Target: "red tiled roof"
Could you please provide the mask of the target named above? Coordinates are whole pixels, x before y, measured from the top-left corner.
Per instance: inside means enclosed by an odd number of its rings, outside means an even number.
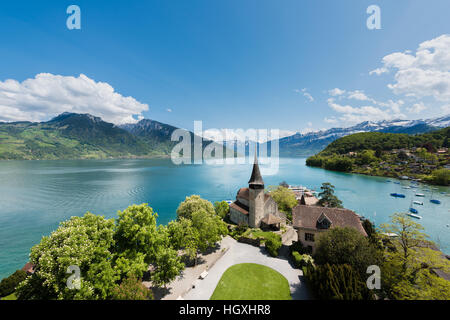
[[[334,208],[304,205],[298,205],[292,210],[293,220],[293,226],[299,228],[315,229],[318,230],[317,226],[319,218],[324,214],[331,222],[331,227],[350,227],[355,229],[365,236],[367,235],[362,225],[358,215],[354,212],[348,209]]]
[[[28,262],[29,263],[26,263],[22,269],[22,270],[27,272],[28,273],[33,273],[34,271],[34,265],[32,263]]]

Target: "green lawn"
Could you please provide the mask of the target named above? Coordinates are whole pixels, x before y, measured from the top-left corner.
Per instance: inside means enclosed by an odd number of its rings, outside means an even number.
[[[287,279],[278,272],[268,267],[262,265],[249,263],[235,265],[226,270],[222,276],[213,294],[210,299],[213,300],[291,300],[289,285]]]
[[[0,300],[17,300],[17,296],[16,298],[15,293],[13,293],[9,295],[2,298],[0,298]]]

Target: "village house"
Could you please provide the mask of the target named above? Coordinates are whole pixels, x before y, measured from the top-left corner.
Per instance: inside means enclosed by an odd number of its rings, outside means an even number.
[[[336,208],[303,205],[294,206],[292,213],[293,219],[293,227],[297,230],[298,236],[298,240],[306,248],[308,252],[314,254],[317,241],[320,235],[334,227],[347,227],[355,229],[363,235],[367,236],[359,217],[356,213],[348,209]]]
[[[278,210],[278,205],[270,195],[264,192],[264,182],[261,175],[256,155],[251,176],[249,182],[249,188],[240,188],[237,193],[235,201],[230,204],[230,211],[229,216],[231,221],[240,225],[247,225],[253,228],[262,228],[279,229],[281,225],[286,223],[286,215]]]

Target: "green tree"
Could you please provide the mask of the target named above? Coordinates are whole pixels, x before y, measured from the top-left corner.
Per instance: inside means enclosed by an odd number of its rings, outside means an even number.
[[[213,247],[217,242],[221,240],[221,237],[227,234],[227,227],[225,223],[216,215],[212,215],[204,209],[200,209],[200,210],[193,212],[191,216],[192,224],[193,228],[197,230],[198,236],[198,247],[200,251],[204,251],[209,248]]]
[[[293,191],[287,188],[282,186],[277,186],[279,187],[273,187],[269,188],[270,193],[269,193],[274,200],[277,204],[279,210],[287,214],[289,214],[292,212],[292,208],[298,204],[295,194]]]
[[[361,152],[359,152],[357,157],[356,162],[361,165],[365,165],[369,164],[378,160],[376,156],[375,157],[375,152],[372,150],[365,150]]]
[[[0,285],[0,297],[8,296],[8,295],[14,293],[16,286],[27,278],[27,273],[23,270],[17,270],[11,275],[1,280]]]
[[[320,199],[319,199],[318,203],[320,206],[327,207],[335,207],[342,208],[342,201],[337,198],[334,194],[334,186],[327,182],[328,183],[322,183],[321,190],[322,190],[319,194]]]
[[[368,239],[356,230],[352,228],[345,228],[335,227],[318,237],[318,239],[314,259],[320,265],[327,263],[335,265],[347,264],[360,274],[362,279],[366,276],[367,267],[371,265],[379,265],[382,257],[380,252],[370,243]]]
[[[224,219],[229,212],[229,206],[227,202],[225,201],[216,201],[214,204],[215,211],[218,216],[222,219]]]
[[[446,169],[444,168],[442,169],[434,170],[432,173],[431,181],[436,184],[441,185],[447,186],[450,185],[450,169]]]
[[[277,234],[272,233],[272,236],[266,238],[265,242],[265,246],[271,256],[276,257],[279,255],[279,249],[281,248],[282,244],[281,236]]]
[[[398,236],[391,240],[392,246],[391,250],[386,250],[384,256],[384,262],[382,266],[382,282],[383,294],[387,297],[393,299],[448,299],[450,296],[450,287],[449,282],[438,277],[433,270],[440,270],[450,274],[450,263],[447,259],[443,258],[441,252],[432,249],[432,244],[426,240],[427,235],[422,232],[423,227],[403,213],[396,213],[391,218],[391,223],[381,225],[380,228],[385,233],[394,233]]]
[[[69,220],[61,223],[58,229],[49,236],[43,237],[40,243],[31,249],[30,261],[35,267],[35,272],[19,285],[16,292],[19,299],[106,299],[110,297],[113,289],[117,286],[116,282],[119,278],[113,270],[111,249],[114,245],[114,219],[108,220],[101,216],[97,216],[88,212],[82,217],[73,217]],[[80,285],[80,290],[72,290],[67,287],[68,274],[67,270],[69,266],[78,266],[81,272]]]
[[[142,204],[140,205],[132,205],[123,211],[119,211],[116,225],[115,238],[117,242],[118,252],[128,252],[126,256],[132,256],[136,257],[140,254],[145,254],[144,260],[147,264],[151,263],[156,254],[157,249],[158,233],[156,222],[157,214],[153,212],[153,209],[146,204]]]
[[[177,214],[178,218],[184,218],[191,219],[193,213],[197,211],[202,210],[206,211],[208,214],[213,215],[215,214],[214,206],[207,200],[203,199],[198,195],[193,195],[186,198],[179,206],[177,210]]]
[[[152,300],[153,296],[152,292],[144,286],[141,280],[135,277],[131,277],[124,279],[120,285],[113,290],[112,299],[115,300]]]
[[[166,285],[176,278],[184,268],[184,264],[182,263],[180,258],[177,253],[178,252],[172,248],[162,246],[158,248],[157,256],[153,263],[154,269],[151,275],[152,284],[159,286]]]
[[[178,250],[182,249],[190,260],[195,260],[197,256],[199,245],[200,240],[198,231],[194,228],[192,224],[192,220],[181,218],[177,220],[169,222],[168,227],[168,231],[170,239],[171,244],[174,249]]]
[[[328,264],[316,266],[309,265],[307,268],[306,276],[308,283],[312,288],[316,298],[324,300],[370,300],[374,298],[364,282],[360,280],[358,273],[349,265],[345,264],[341,265],[332,265]]]

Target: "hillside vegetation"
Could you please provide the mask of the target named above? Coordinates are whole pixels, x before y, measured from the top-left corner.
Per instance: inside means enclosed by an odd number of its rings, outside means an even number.
[[[437,184],[450,185],[450,170],[443,167],[449,164],[449,154],[448,149],[449,145],[450,127],[443,129],[423,134],[413,135],[388,133],[374,132],[353,134],[334,141],[318,154],[307,159],[306,164],[310,166],[321,167],[325,169],[339,171],[381,176],[399,177],[406,176]]]
[[[151,120],[142,120],[136,124],[126,125],[119,127],[88,114],[64,113],[49,121],[40,123],[28,122],[0,123],[0,160],[40,160],[75,159],[138,158],[168,157],[178,141],[171,141],[171,133],[178,128]],[[212,141],[203,141],[204,147]],[[193,132],[190,138],[193,142]]]

